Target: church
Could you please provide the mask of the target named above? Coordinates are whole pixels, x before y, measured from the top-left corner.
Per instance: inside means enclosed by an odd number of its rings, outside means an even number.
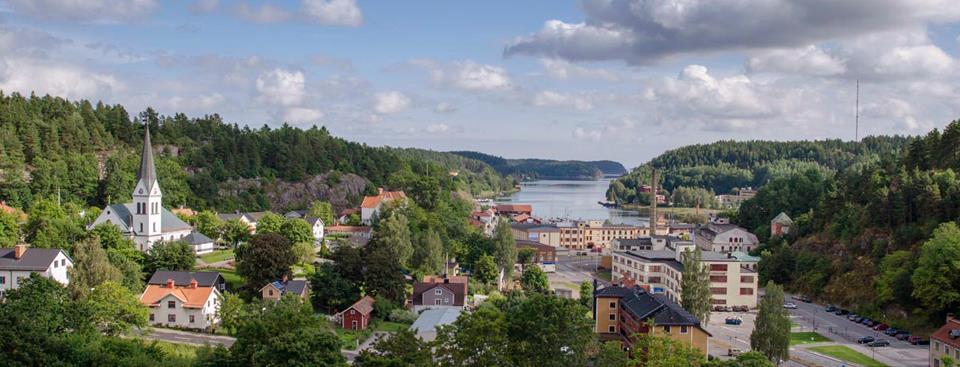
[[[133,239],[138,249],[145,252],[155,244],[162,242],[184,241],[191,245],[195,253],[199,254],[214,251],[214,241],[199,232],[194,231],[193,227],[162,206],[162,191],[159,184],[151,145],[149,128],[146,127],[137,182],[132,195],[133,203],[117,204],[111,204],[105,207],[98,218],[89,226],[89,230],[103,223],[109,223],[118,227],[120,231]]]

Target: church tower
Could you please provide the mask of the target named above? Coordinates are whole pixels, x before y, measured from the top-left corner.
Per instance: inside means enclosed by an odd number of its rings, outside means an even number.
[[[162,239],[162,224],[161,220],[162,206],[162,195],[157,176],[150,138],[149,126],[145,126],[145,132],[137,183],[133,193],[133,199],[132,230],[134,234],[134,238],[141,250],[146,251]]]

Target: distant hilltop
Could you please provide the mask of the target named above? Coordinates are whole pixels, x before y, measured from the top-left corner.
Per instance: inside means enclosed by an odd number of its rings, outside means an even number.
[[[565,161],[542,159],[508,159],[501,157],[473,151],[455,151],[450,153],[481,161],[489,165],[502,175],[510,175],[523,180],[544,179],[566,179],[581,180],[596,179],[606,176],[620,176],[627,173],[626,169],[621,163],[607,160],[597,161],[583,161],[571,160]]]

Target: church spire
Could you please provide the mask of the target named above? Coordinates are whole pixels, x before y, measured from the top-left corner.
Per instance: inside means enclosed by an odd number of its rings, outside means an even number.
[[[153,186],[157,180],[157,177],[150,136],[149,126],[145,124],[145,131],[140,167],[138,175],[138,180],[143,182],[145,191],[146,189],[148,194],[153,191]]]

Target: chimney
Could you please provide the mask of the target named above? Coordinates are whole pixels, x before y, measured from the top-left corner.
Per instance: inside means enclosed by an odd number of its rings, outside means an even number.
[[[954,313],[947,313],[946,316],[946,323],[950,323],[952,321],[956,320],[955,315]]]
[[[281,283],[284,284],[286,284],[288,281],[288,276],[285,274],[284,274],[281,279]]]
[[[14,246],[14,257],[16,260],[20,260],[26,251],[28,247],[24,244],[19,244]]]
[[[198,283],[196,279],[191,279],[190,285],[190,289],[196,289],[198,287]]]
[[[381,186],[379,189],[378,187],[378,195],[382,195],[384,190]]]
[[[172,289],[174,288],[175,284],[174,280],[172,279],[168,279],[167,282],[167,288]]]

